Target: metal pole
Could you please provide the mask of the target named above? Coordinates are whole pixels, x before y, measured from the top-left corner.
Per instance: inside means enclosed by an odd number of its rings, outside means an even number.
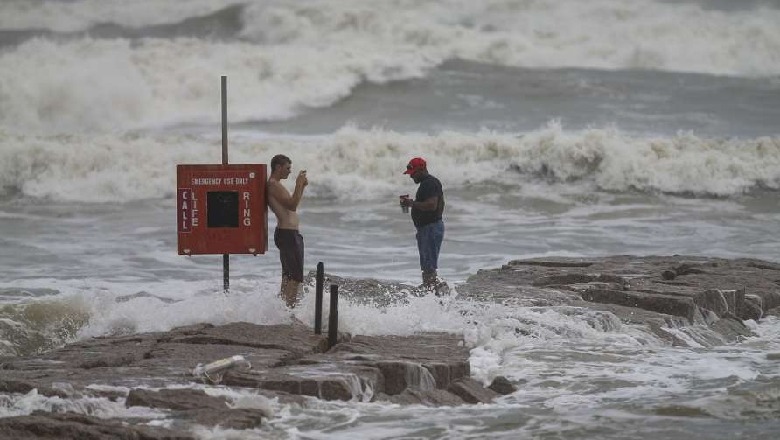
[[[321,334],[322,320],[322,304],[323,300],[324,278],[324,263],[320,261],[317,265],[316,280],[315,314],[314,330],[315,334]]]
[[[227,78],[224,74],[221,78],[221,114],[222,136],[222,164],[227,166],[228,162],[227,126]],[[229,290],[229,254],[223,254],[223,287],[226,294]]]
[[[329,348],[331,348],[336,345],[338,336],[338,285],[334,284],[330,284],[330,307],[328,340]]]
[[[222,122],[222,164],[227,166],[228,162],[228,150],[227,133],[228,129],[227,124],[227,77],[223,75],[221,78],[221,100]]]

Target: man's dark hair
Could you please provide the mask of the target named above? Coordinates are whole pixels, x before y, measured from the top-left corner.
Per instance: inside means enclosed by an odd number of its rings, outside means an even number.
[[[285,155],[281,154],[277,154],[279,155],[274,156],[271,161],[271,172],[272,172],[279,166],[283,166],[289,163],[291,163],[291,159]]]

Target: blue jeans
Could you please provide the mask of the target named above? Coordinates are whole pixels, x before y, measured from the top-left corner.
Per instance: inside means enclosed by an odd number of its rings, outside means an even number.
[[[444,222],[440,220],[437,222],[428,224],[417,228],[416,236],[420,259],[420,266],[422,271],[433,271],[437,269],[438,265],[438,258],[444,235]]]

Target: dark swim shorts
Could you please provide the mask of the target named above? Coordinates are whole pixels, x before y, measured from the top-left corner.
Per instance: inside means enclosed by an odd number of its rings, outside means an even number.
[[[283,277],[296,281],[303,282],[303,269],[304,247],[303,236],[296,230],[275,228],[274,241],[280,252],[280,258]]]

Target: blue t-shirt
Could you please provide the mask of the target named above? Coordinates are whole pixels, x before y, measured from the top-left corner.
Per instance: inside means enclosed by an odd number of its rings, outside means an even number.
[[[435,177],[429,174],[420,182],[415,198],[415,202],[421,202],[433,197],[438,197],[438,205],[436,211],[423,211],[418,209],[412,208],[411,215],[413,222],[416,227],[420,227],[428,224],[437,222],[441,220],[444,207],[444,199],[442,186],[440,181]]]

